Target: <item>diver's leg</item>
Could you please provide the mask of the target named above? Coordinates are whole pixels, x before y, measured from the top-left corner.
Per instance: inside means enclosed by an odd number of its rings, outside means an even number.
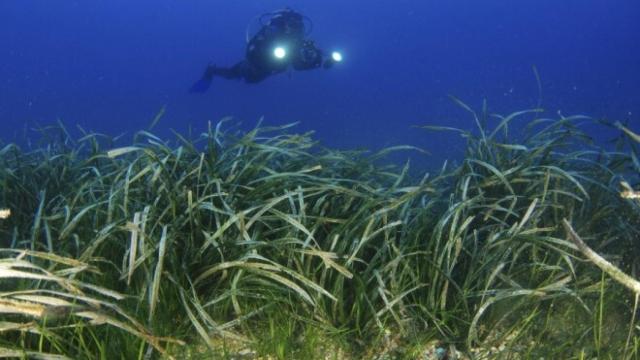
[[[245,78],[245,82],[248,83],[257,83],[262,81],[270,75],[267,73],[249,73]]]
[[[273,71],[263,69],[253,66],[248,66],[245,68],[244,79],[246,83],[257,83],[262,81],[268,77],[273,74]]]
[[[208,65],[201,79],[192,85],[189,92],[196,93],[203,93],[208,90],[214,77],[217,76],[227,79],[239,79],[246,78],[247,66],[246,61],[242,61],[229,68],[219,67],[215,65]]]
[[[207,71],[211,73],[211,76],[219,76],[226,79],[239,79],[245,77],[245,70],[246,66],[245,61],[241,61],[229,68],[220,67],[214,66],[210,66]]]

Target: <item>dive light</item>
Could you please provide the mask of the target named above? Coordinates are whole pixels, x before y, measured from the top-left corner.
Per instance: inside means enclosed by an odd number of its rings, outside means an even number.
[[[274,48],[273,54],[276,59],[284,59],[286,56],[286,51],[284,47],[279,46]]]

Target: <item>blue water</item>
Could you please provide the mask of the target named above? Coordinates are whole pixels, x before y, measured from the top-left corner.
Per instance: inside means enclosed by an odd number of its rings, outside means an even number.
[[[565,115],[580,113],[627,122],[638,129],[640,114],[640,2],[636,0],[497,0],[475,1],[448,0],[340,1],[211,0],[97,1],[5,0],[0,1],[0,140],[11,141],[24,136],[25,129],[62,119],[66,125],[114,135],[145,129],[157,111],[166,104],[166,114],[154,132],[167,137],[171,130],[200,133],[207,123],[231,115],[249,128],[264,116],[264,124],[273,125],[301,121],[299,131],[315,130],[317,138],[328,146],[373,148],[406,143],[426,147],[438,159],[462,150],[453,134],[429,134],[411,127],[415,125],[436,124],[473,129],[473,120],[447,98],[450,93],[479,109],[483,99],[487,99],[491,112],[505,113],[537,106],[538,90],[532,66],[538,67],[542,85],[543,107],[553,114],[560,110]],[[245,28],[256,15],[289,6],[313,19],[313,37],[324,50],[341,49],[346,61],[331,69],[277,75],[255,86],[216,78],[206,95],[188,94],[188,87],[199,78],[207,62],[230,66],[244,56]],[[610,136],[595,130],[594,136]]]

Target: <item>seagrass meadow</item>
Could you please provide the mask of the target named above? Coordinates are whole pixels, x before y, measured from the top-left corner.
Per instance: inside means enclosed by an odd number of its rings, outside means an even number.
[[[0,221],[0,357],[51,359],[261,359],[528,359],[618,359],[639,357],[640,335],[636,317],[638,295],[587,258],[573,240],[577,236],[621,272],[635,278],[640,250],[640,203],[635,197],[640,171],[637,149],[640,139],[633,129],[619,123],[620,136],[614,150],[594,145],[578,124],[592,120],[583,116],[549,117],[537,109],[500,116],[474,111],[460,102],[477,126],[469,131],[422,125],[425,131],[457,130],[467,141],[463,159],[430,172],[384,161],[394,151],[421,151],[410,146],[392,147],[376,153],[332,150],[320,146],[310,134],[296,134],[294,126],[260,127],[242,133],[223,121],[193,139],[176,134],[176,140],[166,141],[145,130],[136,134],[130,146],[114,146],[114,139],[96,133],[73,139],[62,126],[44,130],[40,144],[27,149],[6,143],[0,151],[0,208],[8,210]],[[514,136],[513,128],[526,129]]]

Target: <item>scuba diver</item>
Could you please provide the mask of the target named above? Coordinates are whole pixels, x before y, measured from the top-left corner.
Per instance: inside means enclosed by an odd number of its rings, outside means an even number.
[[[313,40],[306,38],[311,31],[312,24],[310,19],[288,8],[265,14],[258,17],[261,27],[255,35],[249,39],[249,26],[247,30],[247,44],[245,58],[231,67],[219,67],[215,65],[208,65],[201,79],[191,87],[190,92],[202,93],[207,91],[213,78],[217,76],[227,79],[241,79],[248,83],[258,83],[272,75],[284,72],[291,66],[294,70],[308,70],[322,67],[326,69],[330,68],[336,63],[342,61],[342,55],[334,50],[329,57],[316,46]]]

